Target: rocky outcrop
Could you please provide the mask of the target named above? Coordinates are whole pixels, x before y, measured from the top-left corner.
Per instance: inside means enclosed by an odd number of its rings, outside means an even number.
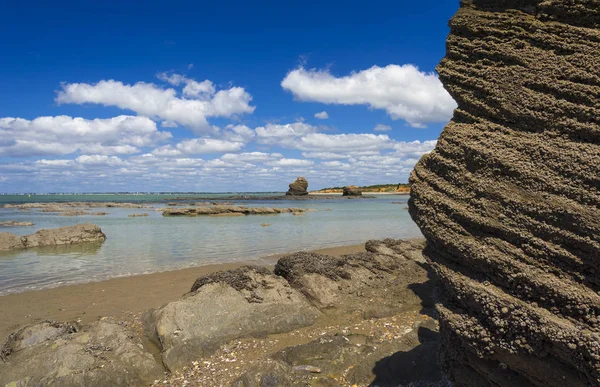
[[[451,31],[447,44],[447,55],[438,68],[440,79],[459,105],[451,122],[445,128],[434,151],[419,161],[411,177],[410,213],[428,240],[424,253],[437,273],[442,286],[439,309],[442,340],[442,366],[457,386],[575,386],[600,385],[600,278],[598,268],[600,253],[600,6],[599,0],[521,0],[463,0],[459,11],[450,23]]]
[[[424,260],[420,252],[423,246],[423,240],[397,241],[367,241],[365,253],[345,255],[338,257],[308,252],[300,252],[280,258],[274,269],[275,274],[282,276],[295,288],[302,292],[316,307],[337,310],[338,313],[361,312],[365,318],[391,316],[407,308],[414,308],[415,304],[433,306],[432,296],[433,292],[433,284],[429,281],[428,272],[421,264]],[[377,299],[375,303],[365,302],[365,299]]]
[[[62,227],[54,229],[45,229],[37,231],[36,233],[25,236],[20,236],[10,233],[0,232],[0,251],[16,250],[36,247],[77,244],[95,242],[103,242],[106,238],[106,236],[97,225],[89,224],[82,224],[78,225]]]
[[[221,345],[238,338],[262,336],[269,334],[287,332],[314,323],[320,312],[310,304],[282,278],[274,275],[266,269],[249,266],[234,270],[219,272],[199,278],[194,284],[189,295],[181,300],[170,303],[159,309],[148,312],[144,317],[145,332],[159,346],[164,364],[171,370],[178,369],[202,356],[208,355]]]
[[[343,191],[342,195],[345,196],[362,196],[362,191],[356,186],[345,186],[344,188],[343,186]]]
[[[25,227],[34,226],[34,223],[30,222],[22,221],[16,221],[10,220],[8,221],[0,221],[0,227]]]
[[[216,205],[209,207],[172,208],[163,209],[162,216],[233,216],[256,215],[269,215],[285,213],[291,213],[296,214],[311,211],[310,209],[300,208],[288,208],[266,207],[227,206],[225,205]]]
[[[286,195],[291,196],[301,196],[308,195],[308,184],[307,180],[303,177],[298,177],[294,182],[289,185],[289,189],[286,193]]]
[[[134,217],[132,218],[139,217],[147,217],[150,215],[147,213],[143,213],[135,214],[136,213],[128,215],[128,217]]]
[[[164,370],[142,346],[134,333],[120,324],[107,320],[102,320],[82,329],[72,324],[65,324],[49,321],[26,326],[11,335],[0,349],[0,386],[118,386],[147,385],[163,375]]]

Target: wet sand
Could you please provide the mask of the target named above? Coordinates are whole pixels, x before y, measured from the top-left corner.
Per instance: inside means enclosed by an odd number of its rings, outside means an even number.
[[[232,269],[247,264],[274,265],[280,257],[287,254],[279,254],[243,262],[209,265],[179,270],[111,279],[106,281],[64,286],[55,288],[12,294],[0,297],[0,344],[13,331],[23,325],[49,319],[60,321],[79,321],[84,324],[105,316],[112,316],[125,319],[179,298],[189,291],[195,280],[200,276],[220,270]],[[312,250],[316,252],[337,256],[364,251],[364,244],[360,244]]]

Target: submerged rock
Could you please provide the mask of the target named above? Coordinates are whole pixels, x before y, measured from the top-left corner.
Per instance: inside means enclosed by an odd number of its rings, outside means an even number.
[[[343,186],[343,191],[342,195],[345,196],[362,196],[362,191],[356,186],[345,186],[344,188]]]
[[[301,196],[308,195],[308,184],[307,180],[303,177],[298,177],[294,182],[289,185],[289,189],[286,193],[286,195],[291,196]]]
[[[163,375],[164,370],[143,347],[133,332],[119,324],[106,320],[102,320],[80,330],[74,325],[49,321],[27,326],[12,334],[3,345],[0,355],[0,386],[118,386],[147,385]]]
[[[194,283],[191,293],[181,300],[170,303],[158,309],[147,312],[143,317],[145,333],[160,347],[163,362],[171,371],[181,368],[192,361],[211,353],[221,345],[238,338],[262,336],[273,333],[288,332],[314,323],[320,312],[308,303],[300,293],[294,289],[282,278],[274,275],[268,269],[247,266],[238,269],[218,272],[200,278]]]
[[[62,227],[54,229],[45,229],[37,231],[36,233],[25,236],[20,236],[13,234],[4,232],[0,232],[0,251],[24,249],[35,247],[77,244],[95,242],[103,242],[106,238],[106,236],[97,225],[87,223],[78,225]]]
[[[463,0],[458,14],[451,20],[446,57],[437,68],[442,82],[458,104],[453,120],[445,128],[434,151],[422,158],[411,175],[410,213],[428,241],[424,254],[438,274],[442,287],[439,307],[442,339],[442,366],[457,386],[600,386],[600,200],[600,2],[596,0],[506,1],[496,0]]]

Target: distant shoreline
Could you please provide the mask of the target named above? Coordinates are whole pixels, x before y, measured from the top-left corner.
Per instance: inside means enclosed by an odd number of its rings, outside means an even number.
[[[408,192],[370,192],[366,191],[368,192],[363,192],[364,194],[371,195],[410,195],[410,193]],[[309,192],[309,196],[313,195],[318,196],[341,196],[344,194],[341,192],[330,193],[316,192]]]

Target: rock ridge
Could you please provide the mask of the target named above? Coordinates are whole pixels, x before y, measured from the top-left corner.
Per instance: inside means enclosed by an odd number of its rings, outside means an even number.
[[[451,122],[445,127],[434,151],[422,158],[411,175],[410,213],[428,241],[423,253],[439,277],[442,288],[438,305],[442,340],[442,367],[457,386],[555,385],[559,379],[564,386],[600,385],[600,273],[598,269],[600,248],[600,0],[462,0],[461,8],[450,22],[451,31],[447,43],[447,55],[437,68],[441,81],[459,105]]]

